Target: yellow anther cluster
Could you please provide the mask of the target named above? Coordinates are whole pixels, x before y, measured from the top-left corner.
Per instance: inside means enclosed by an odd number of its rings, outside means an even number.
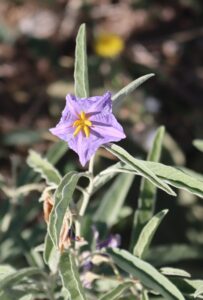
[[[86,137],[89,137],[90,133],[90,127],[92,126],[92,122],[87,118],[89,117],[85,114],[86,113],[82,111],[78,116],[78,120],[77,120],[73,123],[73,127],[77,127],[76,128],[74,132],[74,136],[75,136],[81,131],[83,131]]]

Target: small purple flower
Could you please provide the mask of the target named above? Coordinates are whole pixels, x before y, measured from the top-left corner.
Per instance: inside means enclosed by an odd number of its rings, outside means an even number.
[[[56,127],[50,129],[51,133],[68,142],[69,147],[76,152],[79,156],[80,161],[83,166],[86,164],[101,145],[111,142],[116,142],[126,137],[125,136],[123,129],[112,113],[112,106],[111,93],[107,92],[102,96],[98,96],[86,98],[78,98],[75,96],[68,94],[66,97],[66,104],[59,122]]]
[[[101,241],[99,237],[99,233],[95,225],[93,225],[92,228],[93,236],[93,240],[95,240],[96,244],[96,248],[97,250],[101,250],[103,248],[109,248],[107,247],[114,248],[119,247],[121,244],[121,236],[118,234],[112,234],[105,239],[106,240]]]
[[[112,248],[116,248],[120,246],[121,242],[121,236],[118,234],[114,234],[116,235],[110,235],[107,239],[103,241],[98,243],[97,245],[97,249],[108,248],[106,247]]]

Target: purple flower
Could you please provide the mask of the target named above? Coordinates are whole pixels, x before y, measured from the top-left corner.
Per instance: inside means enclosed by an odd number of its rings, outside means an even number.
[[[51,128],[50,131],[61,139],[67,141],[70,148],[76,152],[79,156],[80,161],[83,166],[89,161],[92,156],[100,146],[109,142],[116,142],[126,137],[125,136],[123,129],[112,113],[112,106],[111,93],[107,92],[102,96],[98,96],[86,98],[78,98],[75,96],[68,94],[66,97],[66,104],[59,122],[55,128]]]
[[[121,242],[121,238],[119,234],[114,234],[116,235],[110,235],[107,239],[103,241],[98,243],[97,245],[97,249],[107,248],[107,247],[111,248],[115,248],[120,246]]]
[[[118,234],[112,234],[105,239],[106,240],[101,241],[99,237],[99,233],[95,225],[92,226],[93,236],[93,240],[95,240],[96,245],[96,249],[99,250],[103,248],[108,248],[106,247],[114,248],[119,247],[121,244],[121,236]]]

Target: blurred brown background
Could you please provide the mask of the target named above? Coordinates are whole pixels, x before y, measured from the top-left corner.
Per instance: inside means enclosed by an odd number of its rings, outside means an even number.
[[[85,22],[87,26],[89,76],[92,95],[101,94],[108,89],[114,93],[134,79],[148,73],[157,74],[123,102],[115,106],[115,112],[124,126],[129,138],[125,143],[125,147],[132,153],[144,158],[149,147],[156,128],[160,125],[165,125],[168,133],[165,142],[165,155],[162,162],[187,166],[199,172],[203,171],[202,155],[191,145],[194,138],[203,138],[203,26],[203,0],[153,0],[128,0],[118,1],[102,0],[98,1],[60,0],[46,0],[42,1],[26,0],[0,0],[0,136],[1,140],[0,159],[0,171],[9,181],[13,156],[17,158],[19,166],[24,165],[28,149],[32,147],[44,153],[55,138],[48,133],[48,128],[55,125],[63,108],[65,95],[74,92],[73,78],[75,39],[80,24]],[[165,197],[165,202],[160,202],[160,207],[172,207],[176,212],[176,219],[171,217],[171,227],[169,231],[164,225],[162,231],[163,240],[187,241],[197,244],[203,244],[203,206],[199,200],[180,192],[177,204]],[[64,168],[65,172],[73,163],[79,167],[75,154],[70,153],[71,159]],[[116,39],[124,46],[117,48]],[[105,50],[98,51],[98,43]],[[187,219],[187,231],[185,226]]]

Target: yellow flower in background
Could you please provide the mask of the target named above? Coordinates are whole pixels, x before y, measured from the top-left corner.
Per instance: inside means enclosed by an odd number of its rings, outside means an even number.
[[[94,49],[97,55],[105,57],[114,57],[118,55],[123,51],[124,47],[124,40],[119,36],[115,34],[107,33],[106,34],[102,34],[97,37],[94,44]]]

